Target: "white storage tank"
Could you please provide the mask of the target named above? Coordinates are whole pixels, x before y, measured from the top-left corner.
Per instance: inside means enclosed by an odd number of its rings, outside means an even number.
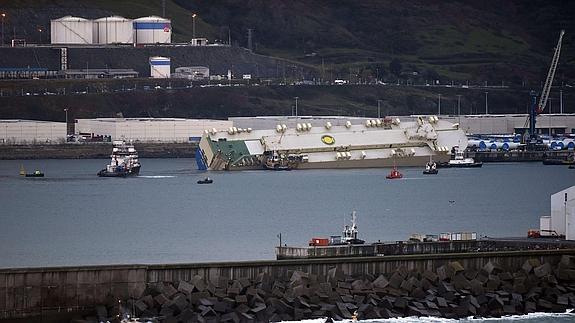
[[[136,44],[144,44],[167,43],[171,43],[171,22],[170,20],[155,16],[149,16],[136,19],[133,20],[133,32],[134,34],[133,39]]]
[[[154,56],[156,57],[150,57],[150,76],[153,78],[169,78],[170,76],[170,68],[171,64],[170,62],[170,58],[166,57]]]
[[[94,42],[100,44],[129,43],[133,43],[133,38],[134,36],[132,20],[118,16],[111,16],[109,17],[105,17],[94,20]]]
[[[57,19],[51,20],[51,44],[93,44],[93,33],[94,35],[93,21],[79,17],[67,16]]]

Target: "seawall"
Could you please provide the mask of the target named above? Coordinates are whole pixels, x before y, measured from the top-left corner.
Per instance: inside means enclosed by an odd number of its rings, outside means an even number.
[[[0,160],[31,159],[80,159],[109,158],[112,150],[112,143],[87,143],[83,144],[77,143],[70,143],[68,144],[34,145],[0,145]],[[134,146],[138,153],[140,158],[193,158],[198,143],[135,143]]]
[[[335,270],[346,276],[354,277],[369,275],[373,277],[384,274],[388,275],[401,268],[406,271],[435,272],[456,262],[465,268],[477,271],[495,264],[502,270],[508,272],[519,270],[529,261],[556,266],[563,256],[575,255],[575,249],[562,249],[560,250],[540,250],[442,254],[316,259],[272,261],[260,261],[184,264],[91,266],[72,267],[4,269],[0,270],[0,319],[33,318],[42,317],[44,322],[50,322],[46,317],[60,313],[78,313],[84,310],[93,310],[97,305],[108,304],[131,298],[137,299],[145,295],[148,288],[158,284],[169,283],[177,286],[179,282],[189,282],[199,279],[214,282],[222,279],[229,280],[257,280],[263,273],[272,280],[289,280],[295,270],[319,277],[328,277]]]

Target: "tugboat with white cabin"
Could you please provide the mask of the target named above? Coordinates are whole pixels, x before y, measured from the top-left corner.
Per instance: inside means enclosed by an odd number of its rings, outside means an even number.
[[[125,177],[138,175],[141,167],[138,157],[138,154],[133,145],[122,140],[118,141],[114,141],[110,164],[106,166],[106,168],[99,171],[97,175],[101,177]]]
[[[466,158],[464,155],[464,150],[458,148],[458,146],[454,146],[452,150],[454,158],[450,160],[446,163],[439,163],[437,167],[444,168],[475,168],[482,167],[483,162],[477,162],[472,158]]]

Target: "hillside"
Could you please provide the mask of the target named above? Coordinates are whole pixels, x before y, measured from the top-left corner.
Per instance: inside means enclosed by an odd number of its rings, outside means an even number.
[[[253,47],[257,53],[282,57],[314,66],[323,79],[345,78],[355,82],[375,79],[411,79],[417,81],[438,79],[443,82],[451,80],[520,84],[524,81],[537,83],[544,79],[560,29],[566,29],[563,51],[557,75],[557,82],[572,82],[575,77],[575,56],[573,40],[575,33],[575,1],[440,1],[418,0],[403,2],[389,0],[345,1],[314,0],[310,1],[253,0],[249,1],[229,0],[166,0],[166,16],[173,20],[174,41],[188,41],[192,36],[192,12],[196,13],[196,35],[227,42],[229,33],[234,44],[246,47],[248,28],[253,30]],[[2,4],[7,13],[6,29],[34,41],[48,37],[37,31],[37,26],[48,27],[50,19],[69,14],[92,18],[113,14],[134,18],[142,15],[162,15],[161,0],[13,0]]]

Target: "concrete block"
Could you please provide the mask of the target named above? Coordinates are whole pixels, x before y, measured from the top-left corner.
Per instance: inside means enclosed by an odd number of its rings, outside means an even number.
[[[248,302],[248,300],[247,295],[236,295],[235,298],[236,303],[239,304],[247,304]]]
[[[240,323],[240,319],[237,313],[233,312],[229,313],[228,313],[221,316],[221,322],[229,322]]]
[[[423,277],[433,283],[436,282],[438,276],[433,272],[429,270],[425,270],[422,275]]]
[[[438,278],[440,281],[443,281],[449,278],[446,266],[441,266],[436,269],[437,274]]]
[[[425,291],[420,287],[416,287],[418,288],[415,288],[411,291],[410,296],[416,299],[424,299],[426,295]]]
[[[191,304],[199,304],[200,299],[204,298],[208,298],[212,296],[206,291],[202,292],[194,292],[189,295],[189,300]]]
[[[464,271],[464,267],[457,261],[454,261],[449,263],[449,266],[456,274],[462,271]]]
[[[340,302],[336,302],[337,309],[338,309],[341,316],[342,317],[347,319],[351,319],[352,318],[352,314],[349,311],[345,303]]]
[[[364,289],[365,284],[364,283],[362,280],[354,280],[351,284],[351,289],[354,290],[360,290]]]
[[[372,285],[373,285],[374,288],[378,288],[382,289],[388,286],[389,285],[389,281],[382,275],[379,275],[377,279],[373,281]]]
[[[548,275],[551,274],[552,269],[550,264],[548,263],[546,263],[542,265],[534,268],[534,270],[533,270],[536,277],[540,278]]]
[[[153,298],[156,303],[160,306],[161,306],[170,300],[163,294],[158,294]]]
[[[461,271],[460,271],[453,277],[452,281],[453,285],[457,290],[466,289],[471,289],[472,287],[470,283]]]
[[[173,285],[169,283],[166,283],[162,285],[162,293],[168,298],[172,298],[178,291]]]
[[[191,284],[185,281],[181,281],[178,283],[178,287],[177,290],[186,294],[190,294],[193,290],[194,286]]]
[[[401,297],[397,297],[393,305],[395,308],[404,309],[407,307],[408,303],[408,302],[405,298]]]
[[[389,286],[390,286],[396,289],[399,289],[404,279],[400,274],[396,272],[390,278],[389,282]]]

